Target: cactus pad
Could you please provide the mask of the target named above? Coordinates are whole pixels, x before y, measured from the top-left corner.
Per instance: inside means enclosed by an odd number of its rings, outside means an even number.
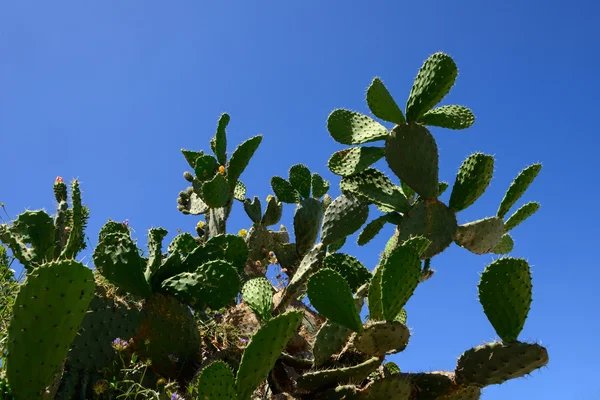
[[[465,209],[471,205],[484,193],[492,178],[494,167],[494,160],[493,156],[481,153],[474,153],[468,157],[462,164],[458,172],[452,191],[449,203],[449,208],[457,212]]]
[[[190,233],[184,232],[174,237],[168,246],[167,250],[170,255],[177,254],[181,256],[185,256],[195,249],[199,245],[194,238]]]
[[[244,285],[242,289],[242,296],[243,300],[259,317],[263,321],[268,321],[270,317],[273,305],[273,286],[269,280],[263,277],[259,277],[248,280]]]
[[[504,254],[509,254],[512,250],[514,246],[514,242],[511,236],[507,233],[505,233],[501,238],[499,242],[493,250],[492,248],[492,253],[501,255]]]
[[[369,168],[354,175],[342,178],[340,185],[340,189],[344,192],[348,192],[360,197],[364,198],[368,201],[375,204],[381,209],[386,212],[398,211],[399,212],[406,212],[410,209],[410,205],[399,187],[395,186],[387,176],[377,169]]]
[[[260,200],[258,197],[254,196],[253,200],[247,199],[244,200],[243,205],[245,211],[248,216],[252,221],[252,222],[257,223],[261,221],[262,215],[262,210]]]
[[[317,367],[325,363],[335,354],[341,352],[345,344],[352,333],[351,330],[333,321],[328,321],[322,325],[316,337],[312,350],[314,357],[314,362]]]
[[[467,107],[456,105],[449,105],[432,109],[419,118],[419,122],[425,125],[457,130],[469,128],[475,121],[475,117],[472,111]]]
[[[449,91],[453,85],[458,74],[458,70],[456,64],[450,56],[443,53],[439,52],[430,56],[421,67],[415,80],[408,99],[406,107],[406,119],[408,123],[415,122],[419,120],[421,116],[438,104]]]
[[[311,186],[313,194],[313,198],[318,199],[324,196],[328,191],[330,187],[330,183],[317,173],[313,173],[311,176]]]
[[[354,233],[366,222],[369,212],[368,204],[353,195],[347,194],[342,194],[335,199],[326,209],[323,223],[321,240],[325,245],[329,245]]]
[[[271,186],[278,200],[282,202],[291,204],[298,203],[301,199],[300,193],[286,180],[278,176],[271,177]]]
[[[381,264],[382,271],[381,284],[383,315],[387,321],[393,321],[412,295],[418,284],[421,271],[421,265],[418,254],[412,248],[401,246],[394,250]]]
[[[204,155],[203,151],[194,151],[186,149],[181,149],[181,151],[191,168],[195,168],[196,161],[200,156]]]
[[[494,384],[500,384],[508,380],[522,377],[547,364],[549,360],[547,350],[539,345],[519,342],[507,343],[494,342],[473,348],[462,354],[458,361],[456,369],[456,383],[460,385],[467,385],[479,387],[483,387]]]
[[[212,179],[203,183],[202,188],[202,193],[203,201],[211,208],[220,208],[225,206],[230,199],[231,195],[230,188],[226,178],[222,174],[217,172]]]
[[[241,175],[248,165],[250,160],[258,148],[262,140],[262,135],[257,135],[241,143],[232,154],[227,169],[227,178],[231,188],[234,188]]]
[[[289,311],[278,316],[272,319],[260,328],[252,337],[244,351],[237,374],[236,381],[236,390],[238,400],[248,400],[250,396],[262,381],[265,379],[279,357],[281,353],[300,325],[303,317],[303,311]]]
[[[402,351],[407,347],[410,335],[408,328],[403,323],[395,321],[387,322],[373,322],[366,326],[363,333],[355,337],[354,342],[356,349],[371,356],[384,356]]]
[[[25,283],[21,286],[13,308],[13,316],[8,331],[7,377],[17,400],[24,400],[42,398],[41,395],[50,384],[65,358],[83,320],[94,293],[94,278],[91,270],[78,262],[72,260],[47,263],[35,269],[28,275]]]
[[[371,278],[371,274],[367,268],[356,258],[347,254],[339,253],[331,254],[326,256],[323,263],[323,267],[331,269],[339,273],[347,282],[352,292],[356,292],[358,288],[368,282]]]
[[[197,383],[198,393],[197,400],[231,400],[236,399],[235,384],[233,373],[227,364],[221,361],[216,361],[204,368],[201,372]]]
[[[497,212],[497,216],[503,219],[510,209],[519,199],[524,193],[535,179],[543,166],[540,164],[534,164],[527,167],[521,171],[509,187],[501,203]]]
[[[18,216],[10,229],[14,235],[18,236],[21,241],[31,245],[34,251],[35,257],[35,261],[40,264],[46,261],[51,261],[53,258],[55,232],[54,223],[51,217],[43,210],[37,210],[35,211],[26,211]]]
[[[536,202],[529,202],[521,207],[512,215],[506,221],[504,225],[507,232],[513,229],[532,215],[539,210],[540,204]]]
[[[260,222],[265,226],[270,226],[276,224],[281,220],[283,207],[281,201],[279,201],[277,197],[272,196],[267,200],[267,204],[265,212]]]
[[[360,233],[357,240],[357,244],[360,246],[363,246],[370,242],[381,230],[385,225],[387,221],[388,223],[386,216],[381,216],[369,222]]]
[[[397,126],[393,129],[385,144],[385,156],[388,166],[400,180],[409,186],[418,194],[425,199],[431,200],[438,197],[439,171],[438,162],[438,149],[435,140],[426,127],[417,124]]]
[[[383,83],[379,78],[374,78],[367,91],[366,99],[369,108],[376,117],[386,121],[394,123],[398,125],[402,125],[406,123],[403,113]]]
[[[230,121],[230,117],[227,113],[223,113],[219,119],[215,136],[211,139],[210,144],[211,149],[215,155],[220,165],[225,165],[227,158],[226,149],[227,145],[226,134],[226,128]]]
[[[389,134],[388,130],[383,126],[368,116],[348,110],[342,109],[336,109],[328,116],[327,126],[330,134],[338,143],[349,145],[366,143],[385,139]]]
[[[201,155],[196,159],[194,167],[194,171],[196,175],[196,179],[200,182],[204,182],[211,179],[218,172],[218,168],[219,164],[214,156],[208,155]]]
[[[289,181],[292,186],[299,192],[302,197],[306,198],[310,197],[311,185],[311,174],[309,169],[305,165],[301,164],[297,164],[290,167],[289,172]]]
[[[364,170],[374,163],[384,157],[384,149],[380,147],[372,147],[364,146],[362,147],[354,147],[341,150],[333,154],[328,161],[328,167],[332,173],[342,176],[349,176],[360,172]]]
[[[377,400],[411,400],[411,385],[410,381],[399,375],[391,375],[380,379],[379,379],[369,384],[366,388],[361,391],[360,399]]]
[[[299,257],[303,257],[313,246],[317,239],[323,218],[323,211],[322,204],[317,200],[309,197],[304,199],[297,205],[294,216],[294,232],[296,240],[296,250]]]
[[[367,376],[378,368],[381,364],[382,360],[376,357],[374,357],[360,364],[348,367],[334,369],[311,371],[304,374],[297,379],[298,387],[305,390],[318,390],[334,386],[340,383],[344,383],[353,382],[358,383],[363,381]]]
[[[241,236],[229,234],[221,234],[210,238],[205,245],[205,249],[207,253],[212,254],[210,259],[215,260],[222,251],[224,256],[218,258],[223,258],[231,263],[240,274],[242,274],[244,266],[248,258],[249,251],[248,246]]]
[[[246,187],[244,183],[238,180],[234,189],[233,196],[236,200],[244,202],[243,201],[245,200],[246,192]]]
[[[307,286],[307,294],[311,303],[319,312],[330,320],[338,323],[356,332],[362,332],[363,328],[359,313],[356,308],[349,285],[344,278],[340,274],[333,270],[325,268],[312,275]]]
[[[476,254],[485,254],[491,252],[500,242],[505,230],[504,225],[501,219],[497,217],[490,217],[459,226],[455,237],[455,242],[460,246]]]
[[[529,311],[532,300],[532,286],[530,270],[529,266],[525,260],[505,257],[497,260],[488,265],[482,274],[479,286],[479,298],[486,315],[499,336],[506,342],[516,341],[523,327]]]

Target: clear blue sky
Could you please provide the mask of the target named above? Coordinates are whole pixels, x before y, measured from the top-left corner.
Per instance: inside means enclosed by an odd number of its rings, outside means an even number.
[[[343,146],[336,144],[326,130],[326,116],[337,107],[369,113],[363,96],[373,76],[380,76],[400,104],[404,104],[419,66],[433,51],[451,53],[460,68],[457,83],[444,102],[469,105],[478,117],[474,127],[465,131],[433,130],[440,149],[441,178],[451,183],[462,160],[476,150],[496,156],[496,172],[489,190],[474,206],[458,215],[461,223],[493,215],[509,183],[523,167],[541,160],[545,168],[521,201],[541,201],[541,211],[513,232],[516,243],[512,256],[526,257],[533,266],[534,302],[521,339],[541,342],[551,353],[548,367],[528,378],[485,389],[485,399],[600,399],[597,386],[598,284],[600,273],[591,254],[598,242],[597,181],[591,175],[598,170],[598,46],[597,19],[600,8],[594,1],[507,1],[497,2],[463,1],[402,2],[396,1],[343,2],[339,1],[267,2],[134,1],[4,2],[0,8],[0,200],[13,216],[27,208],[53,208],[52,184],[56,176],[81,179],[85,201],[92,210],[88,233],[94,245],[100,226],[108,219],[129,220],[143,246],[148,227],[163,226],[174,236],[177,228],[192,231],[197,219],[176,211],[176,194],[187,186],[181,174],[188,168],[179,148],[207,149],[221,112],[230,112],[229,148],[260,132],[265,136],[254,160],[242,177],[251,195],[268,196],[271,175],[287,176],[288,167],[301,161],[330,180],[335,189],[340,181],[325,168],[328,157]],[[452,370],[462,351],[496,337],[477,300],[478,275],[493,256],[476,256],[454,246],[432,262],[437,274],[419,288],[406,309],[413,334],[408,350],[392,358],[405,371]],[[361,249],[351,243],[343,249],[373,268],[391,230],[389,226],[377,239]],[[250,223],[238,204],[229,227],[233,233]],[[291,231],[292,206],[285,206],[285,222]]]

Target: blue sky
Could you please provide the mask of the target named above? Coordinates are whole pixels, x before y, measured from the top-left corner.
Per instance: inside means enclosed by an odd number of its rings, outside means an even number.
[[[27,208],[53,208],[52,184],[56,176],[81,179],[84,199],[92,211],[88,234],[94,244],[99,228],[108,219],[129,220],[142,244],[148,227],[164,226],[173,237],[177,229],[192,231],[197,219],[176,211],[176,194],[187,186],[181,174],[188,168],[180,148],[207,149],[221,112],[232,115],[228,131],[229,152],[240,142],[259,133],[265,138],[243,178],[249,194],[265,198],[270,192],[269,180],[274,174],[286,177],[289,166],[302,162],[331,181],[336,196],[339,180],[325,167],[330,154],[342,148],[327,134],[326,117],[336,107],[368,113],[363,94],[374,76],[379,76],[403,106],[420,65],[430,54],[441,50],[453,56],[459,68],[458,81],[444,102],[471,106],[478,119],[473,127],[465,131],[432,130],[440,150],[440,178],[452,183],[463,158],[478,150],[496,156],[496,171],[490,188],[476,204],[458,215],[461,223],[493,215],[508,185],[521,169],[534,162],[543,162],[543,171],[519,204],[534,200],[541,202],[541,211],[514,231],[514,256],[527,258],[533,267],[534,303],[520,340],[539,341],[550,350],[550,365],[532,376],[485,389],[485,399],[600,399],[600,389],[594,388],[598,347],[592,344],[599,331],[597,283],[600,277],[592,252],[598,240],[597,183],[593,176],[600,142],[595,128],[600,80],[596,79],[599,50],[595,25],[600,6],[591,1],[510,1],[497,2],[461,1],[404,2],[382,1],[358,2],[326,1],[282,2],[105,1],[101,2],[4,2],[0,8],[0,199],[13,216]],[[474,255],[454,246],[432,261],[437,275],[419,287],[406,308],[413,333],[408,350],[391,358],[405,371],[452,370],[461,352],[496,337],[477,300],[477,283],[482,269],[495,257]],[[392,229],[388,226],[376,240],[361,248],[350,243],[344,249],[372,269]],[[228,227],[232,233],[250,225],[239,204]],[[286,206],[284,222],[291,229],[292,206]]]

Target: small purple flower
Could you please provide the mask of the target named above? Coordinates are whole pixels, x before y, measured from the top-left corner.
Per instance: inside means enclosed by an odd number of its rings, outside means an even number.
[[[175,393],[174,392],[171,396],[171,400],[183,400],[183,399],[179,394]]]
[[[245,338],[240,338],[240,342],[244,344],[247,344],[249,340]]]
[[[128,226],[129,224],[129,222],[127,218],[126,220],[121,223],[125,226]]]
[[[168,357],[171,362],[177,363],[179,360],[180,359],[173,354],[169,354]]]
[[[122,351],[126,349],[128,346],[128,342],[120,338],[115,338],[117,339],[113,340],[112,345],[113,348],[118,351]]]
[[[223,315],[220,313],[218,313],[214,315],[214,320],[218,322],[222,322]]]

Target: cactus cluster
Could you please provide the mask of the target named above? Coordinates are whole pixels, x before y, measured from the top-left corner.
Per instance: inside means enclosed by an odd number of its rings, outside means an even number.
[[[292,165],[288,177],[271,177],[272,191],[263,209],[259,196],[247,197],[247,186],[239,179],[263,140],[259,135],[244,142],[228,157],[226,129],[231,118],[222,114],[210,146],[212,152],[181,150],[192,171],[183,173],[190,186],[178,194],[178,211],[201,218],[194,233],[180,233],[165,247],[166,229],[153,227],[147,234],[147,252],[139,248],[128,224],[110,220],[101,228],[93,255],[94,271],[75,259],[85,247],[84,230],[89,212],[82,204],[78,181],[73,181],[69,206],[66,185],[58,178],[54,186],[57,212],[53,218],[41,210],[24,212],[10,224],[0,225],[0,237],[27,272],[14,302],[8,332],[5,374],[0,381],[0,399],[166,398],[177,399],[336,399],[453,400],[479,399],[483,388],[523,376],[548,364],[548,351],[538,344],[518,341],[532,303],[532,278],[527,261],[509,256],[514,244],[509,232],[538,210],[539,203],[528,203],[505,218],[541,170],[540,163],[525,168],[509,187],[495,215],[461,224],[457,215],[477,201],[491,182],[495,158],[485,153],[473,153],[460,165],[447,205],[439,197],[451,185],[439,181],[438,148],[429,126],[464,130],[476,121],[470,109],[455,104],[436,107],[453,86],[459,70],[451,57],[438,52],[427,59],[417,75],[403,111],[379,78],[373,79],[366,93],[367,106],[376,119],[344,108],[332,111],[326,122],[331,138],[349,147],[333,154],[327,164],[332,173],[341,177],[339,197],[329,196],[330,183],[303,164]],[[455,371],[410,372],[410,367],[384,361],[388,355],[406,350],[411,336],[405,308],[418,286],[432,277],[431,260],[454,243],[472,253],[504,255],[485,267],[478,287],[480,305],[501,341],[473,347],[459,356]],[[366,245],[389,223],[395,228],[376,266],[369,268],[342,250],[349,236],[358,233],[358,245]],[[135,385],[147,388],[143,393],[128,391],[117,398],[115,380],[124,357],[145,362],[148,367]],[[227,221],[236,200],[248,216],[252,226],[236,235],[227,233]],[[294,204],[293,237],[282,224],[276,231],[270,228],[280,222],[284,203]],[[280,286],[267,277],[270,268],[277,268],[287,283]],[[383,159],[394,176],[373,167]],[[366,303],[368,317],[360,317]]]

